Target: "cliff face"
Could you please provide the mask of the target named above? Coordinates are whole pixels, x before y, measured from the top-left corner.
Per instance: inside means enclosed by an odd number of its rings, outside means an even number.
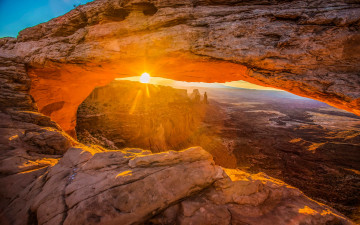
[[[114,81],[108,85],[95,89],[83,103],[79,107],[77,115],[78,123],[76,129],[80,140],[86,143],[86,131],[101,140],[101,136],[114,142],[113,146],[104,145],[109,148],[138,147],[151,150],[155,152],[165,151],[169,149],[175,149],[179,150],[185,147],[182,143],[187,142],[200,125],[202,119],[205,115],[206,109],[199,104],[193,104],[187,96],[187,91],[163,86],[157,86],[128,81]]]
[[[1,151],[0,162],[0,180],[1,184],[0,191],[0,202],[1,214],[8,205],[23,189],[27,187],[40,176],[45,173],[48,168],[56,164],[69,147],[77,143],[70,137],[54,122],[48,117],[38,112],[36,105],[29,94],[30,84],[30,80],[26,73],[26,69],[25,65],[14,58],[8,58],[0,57],[0,77],[1,81],[0,88],[0,147]]]
[[[1,39],[1,54],[10,54],[18,56],[29,65],[28,72],[32,80],[31,92],[40,110],[60,124],[69,133],[74,135],[76,112],[77,107],[96,86],[108,83],[115,77],[134,76],[146,71],[157,76],[187,81],[223,82],[243,79],[257,84],[275,87],[323,101],[355,113],[359,115],[359,104],[360,83],[358,63],[360,59],[360,10],[358,1],[269,1],[265,0],[249,1],[202,1],[198,0],[138,1],[99,0],[78,7],[65,15],[34,27],[23,30],[17,39]]]
[[[213,155],[215,162],[219,165],[229,168],[236,168],[236,160],[234,154],[227,149],[221,138],[218,137],[219,128],[215,128],[209,125],[217,118],[221,118],[224,115],[219,107],[203,103],[199,92],[196,88],[194,92],[188,96],[187,90],[158,85],[144,84],[128,81],[115,81],[103,87],[96,88],[79,107],[77,114],[77,122],[76,131],[78,136],[78,140],[82,143],[97,144],[109,149],[120,149],[126,147],[134,147],[148,149],[155,153],[170,150],[181,150],[188,147],[200,145]]]

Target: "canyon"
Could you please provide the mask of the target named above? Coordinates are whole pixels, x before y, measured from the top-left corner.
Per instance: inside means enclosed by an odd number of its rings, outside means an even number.
[[[30,80],[23,65],[14,59],[2,58],[0,70],[1,80],[1,119],[0,127],[1,137],[0,141],[2,154],[0,160],[1,188],[0,217],[3,224],[175,224],[230,224],[266,224],[270,221],[280,224],[294,223],[321,224],[331,223],[336,224],[354,224],[335,210],[310,199],[297,189],[262,173],[251,174],[235,169],[226,169],[215,165],[211,155],[199,146],[176,152],[170,151],[154,154],[147,150],[128,148],[117,150],[108,150],[96,145],[85,146],[68,135],[54,122],[49,117],[37,112],[37,107],[29,94]]]
[[[78,108],[76,129],[80,143],[99,145],[108,149],[117,149],[127,147],[135,147],[150,150],[155,153],[170,150],[180,150],[193,146],[201,146],[212,155],[216,164],[228,168],[237,168],[253,174],[263,172],[298,188],[313,199],[333,207],[356,221],[360,219],[358,194],[360,189],[360,117],[329,106],[323,103],[289,94],[285,92],[231,88],[212,88],[190,87],[174,88],[167,86],[144,84],[128,81],[115,81],[103,87],[96,88]],[[209,93],[209,103],[204,105],[203,97],[195,102],[194,93],[200,98],[205,92]],[[144,93],[139,97],[139,91]]]
[[[158,76],[182,81],[221,82],[243,80],[260,85],[274,87],[322,101],[360,116],[360,80],[358,63],[360,58],[360,5],[358,1],[279,1],[257,0],[253,1],[191,0],[176,1],[114,0],[96,0],[78,7],[66,14],[20,32],[17,38],[0,38],[0,176],[1,184],[0,217],[3,224],[238,224],[316,224],[354,224],[351,220],[337,211],[306,196],[315,194],[317,190],[304,193],[298,189],[272,177],[282,177],[288,183],[294,181],[289,172],[305,163],[323,157],[325,167],[316,169],[316,174],[326,171],[330,174],[324,183],[326,188],[335,184],[330,179],[350,185],[344,196],[349,196],[358,178],[357,167],[346,171],[356,163],[357,152],[355,148],[358,140],[356,133],[333,133],[325,129],[307,133],[306,126],[296,138],[291,137],[292,143],[299,146],[299,152],[282,153],[281,159],[292,156],[281,162],[274,163],[275,157],[270,157],[274,149],[270,145],[263,161],[259,158],[240,169],[227,169],[218,165],[222,159],[214,153],[215,158],[200,146],[177,151],[154,152],[132,147],[109,150],[97,145],[83,144],[77,140],[76,127],[78,108],[96,87],[107,85],[116,78],[138,76],[145,71]],[[282,126],[298,119],[281,114],[270,119],[274,126]],[[323,177],[311,181],[313,172],[305,169],[298,180],[310,180],[300,188],[320,182]],[[237,118],[246,115],[236,110],[227,114],[230,118],[229,129],[238,122]],[[350,215],[353,209],[339,199],[336,207]],[[177,144],[163,140],[155,145],[160,150]],[[209,108],[222,106],[209,104],[195,104],[193,108]],[[337,142],[346,141],[349,151],[344,153]],[[325,115],[312,111],[312,117],[321,120]],[[332,164],[337,158],[342,159],[333,171]],[[234,152],[229,152],[227,157],[239,159]],[[290,169],[279,175],[285,164]],[[242,162],[252,158],[253,154],[247,154]],[[303,154],[303,148],[316,154]],[[318,145],[328,139],[330,144]],[[341,113],[326,113],[338,117]],[[332,159],[327,149],[337,157]],[[264,168],[273,162],[274,168]],[[301,118],[301,123],[308,122],[306,118]],[[271,128],[261,138],[272,132]]]
[[[132,147],[148,149],[155,153],[170,150],[180,150],[188,148],[192,146],[202,146],[214,157],[216,164],[229,168],[236,168],[236,161],[234,156],[231,152],[227,151],[225,145],[217,138],[216,133],[217,128],[212,128],[205,125],[206,121],[213,120],[223,115],[218,112],[219,108],[203,102],[203,96],[201,96],[197,89],[188,94],[186,89],[175,89],[171,87],[147,84],[142,84],[137,82],[125,81],[115,81],[103,87],[96,88],[89,96],[79,107],[77,115],[77,123],[76,130],[79,142],[86,144],[96,144],[108,149],[120,149],[126,147]]]

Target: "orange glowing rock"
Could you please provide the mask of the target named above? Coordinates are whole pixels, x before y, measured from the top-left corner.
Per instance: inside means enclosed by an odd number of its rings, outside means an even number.
[[[77,107],[96,86],[105,85],[116,77],[137,76],[145,71],[156,76],[184,81],[221,82],[244,80],[255,84],[282,89],[298,95],[313,98],[360,115],[360,88],[359,83],[360,35],[350,26],[360,19],[359,9],[345,6],[334,12],[329,10],[333,2],[325,2],[320,4],[325,11],[314,12],[310,9],[311,17],[306,17],[300,2],[292,5],[293,11],[287,13],[287,2],[282,8],[275,4],[259,11],[256,7],[243,11],[239,11],[220,1],[200,1],[196,5],[186,0],[180,5],[172,1],[151,3],[143,5],[135,1],[129,1],[120,4],[116,1],[95,1],[78,8],[58,18],[21,31],[16,40],[4,40],[1,49],[5,54],[17,56],[28,65],[28,72],[32,82],[31,92],[41,112],[48,115],[70,134],[75,137],[74,127],[76,123],[75,116]],[[323,13],[331,15],[336,24],[324,21]],[[220,22],[214,15],[224,15]],[[332,27],[325,32],[324,23]]]

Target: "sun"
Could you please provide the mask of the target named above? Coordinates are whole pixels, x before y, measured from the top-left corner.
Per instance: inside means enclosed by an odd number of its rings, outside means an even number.
[[[149,83],[150,81],[150,75],[149,74],[145,72],[145,73],[142,74],[140,78],[140,82],[143,83]]]

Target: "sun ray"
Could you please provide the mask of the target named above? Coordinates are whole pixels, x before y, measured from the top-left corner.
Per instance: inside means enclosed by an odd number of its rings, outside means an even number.
[[[146,94],[148,98],[150,97],[149,86],[150,85],[146,84]]]
[[[137,103],[142,93],[142,90],[138,90],[138,91],[135,98],[131,108],[129,112],[129,114],[133,114],[136,108]]]

